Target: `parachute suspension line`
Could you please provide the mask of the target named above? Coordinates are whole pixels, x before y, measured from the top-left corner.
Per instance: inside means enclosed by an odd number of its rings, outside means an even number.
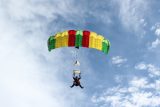
[[[78,59],[78,54],[79,50],[80,49],[76,48],[74,50],[74,59],[75,57],[74,66],[73,75],[76,76],[76,75],[80,77],[81,72],[80,71],[80,63]]]
[[[78,58],[78,49],[75,48],[75,59],[77,62]]]
[[[73,58],[76,62],[78,59],[78,49],[75,48],[72,52],[73,52]]]

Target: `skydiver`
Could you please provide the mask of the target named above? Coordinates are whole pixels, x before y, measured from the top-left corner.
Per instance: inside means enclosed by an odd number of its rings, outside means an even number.
[[[70,86],[71,88],[75,86],[80,86],[80,88],[84,89],[83,88],[85,87],[81,86],[81,85],[80,80],[81,78],[81,74],[79,74],[79,78],[77,75],[76,77],[74,73],[73,76],[73,81],[74,79],[73,84],[74,85]]]

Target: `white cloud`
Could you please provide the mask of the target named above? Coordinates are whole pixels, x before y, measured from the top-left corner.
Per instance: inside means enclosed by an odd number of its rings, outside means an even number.
[[[151,27],[151,31],[154,31],[155,35],[159,37],[160,35],[160,23],[158,21],[156,24]]]
[[[112,57],[112,64],[114,64],[118,66],[120,66],[127,61],[127,59],[122,57],[123,56],[116,56]]]
[[[136,32],[138,31],[142,31],[144,26],[146,26],[147,23],[144,18],[146,14],[150,13],[149,12],[149,9],[148,2],[144,0],[124,0],[122,1],[124,2],[120,1],[117,0],[118,3],[120,7],[120,11],[119,9],[120,13],[119,16],[121,20],[123,25],[129,30],[132,30]],[[142,7],[143,4],[143,9]]]
[[[158,28],[155,30],[155,34],[158,36],[160,36],[160,28]]]
[[[160,106],[160,103],[158,99],[160,99],[160,97],[159,92],[154,88],[156,87],[148,87],[151,83],[147,82],[145,78],[141,78],[135,77],[129,81],[129,82],[128,86],[119,86],[107,89],[106,91],[101,94],[97,95],[94,95],[91,100],[94,103],[100,106],[102,106],[106,105],[112,107],[143,107],[141,106],[148,107],[155,107]],[[153,91],[148,91],[145,89],[149,89]],[[139,80],[139,84],[138,82]]]
[[[136,77],[137,78],[133,78],[130,82],[130,85],[134,87],[141,88],[145,87],[146,85],[147,83],[148,85],[148,80],[147,82],[146,78],[140,78],[140,79]]]
[[[70,70],[70,68],[64,65],[62,61],[67,59],[67,51],[66,55],[62,54],[61,50],[57,50],[54,54],[47,51],[46,41],[47,41],[49,34],[45,28],[52,22],[54,27],[53,31],[64,28],[63,25],[60,29],[57,24],[56,19],[60,16],[69,19],[69,21],[73,21],[74,17],[76,19],[75,22],[80,19],[83,15],[78,13],[74,6],[72,1],[53,1],[53,3],[49,1],[31,1],[23,0],[19,1],[11,0],[0,1],[0,19],[0,51],[1,49],[0,58],[0,94],[0,106],[3,107],[65,107],[69,107],[75,104],[75,100],[80,102],[85,99],[85,95],[82,90],[70,90],[69,86],[66,82],[62,82],[59,75],[66,70]],[[64,63],[69,63],[70,59]],[[71,76],[68,72],[66,76]]]
[[[160,80],[156,80],[155,83],[155,89],[158,91],[160,91]]]
[[[156,65],[150,64],[146,64],[142,62],[142,63],[137,64],[135,67],[135,69],[140,70],[147,70],[148,71],[150,76],[153,77],[160,76],[160,68],[155,66]]]
[[[158,47],[160,44],[160,40],[158,38],[154,41],[153,41],[150,48],[152,49]]]
[[[143,70],[146,70],[147,68],[147,66],[143,63],[141,63],[137,65],[136,64],[135,69]]]
[[[148,64],[148,70],[151,74],[149,75],[154,76],[160,76],[160,68],[155,66],[151,64]]]
[[[150,92],[146,92],[142,93],[144,92],[141,93],[137,92],[139,93],[134,93],[132,94],[132,98],[131,99],[133,104],[134,104],[138,107],[146,106],[150,106],[153,107],[158,105],[153,104],[151,97],[152,97],[152,93]],[[156,96],[155,95],[155,97],[156,97]]]
[[[103,106],[118,107],[116,106],[121,107],[159,107],[160,105],[159,98],[160,100],[160,92],[159,94],[160,86],[160,82],[159,78],[160,72],[160,68],[152,64],[147,64],[143,62],[140,63],[135,66],[136,71],[137,70],[141,70],[148,71],[148,75],[144,77],[145,76],[139,77],[136,76],[131,78],[126,82],[128,83],[124,85],[124,81],[120,81],[119,85],[108,89],[104,91],[100,94],[94,94],[91,100],[95,105]],[[153,78],[154,77],[156,78]]]
[[[151,31],[155,31],[154,32],[156,36],[156,40],[152,41],[151,46],[147,49],[152,49],[156,48],[160,46],[160,23],[158,22],[153,26],[151,27]]]

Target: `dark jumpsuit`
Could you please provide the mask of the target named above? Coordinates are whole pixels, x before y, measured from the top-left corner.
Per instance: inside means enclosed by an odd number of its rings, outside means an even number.
[[[79,87],[83,88],[80,83],[81,76],[79,74],[79,77],[75,76],[77,77],[73,76],[74,82],[73,80],[73,85],[69,87],[71,87],[71,88],[75,86],[81,86]]]

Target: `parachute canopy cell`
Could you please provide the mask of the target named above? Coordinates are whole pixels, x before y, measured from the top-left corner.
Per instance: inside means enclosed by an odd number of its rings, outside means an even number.
[[[98,35],[97,33],[85,30],[67,30],[69,31],[60,32],[54,35],[55,36],[50,36],[48,40],[48,50],[50,51],[57,48],[64,47],[74,47],[78,48],[80,47],[93,48],[101,51],[107,54],[108,54],[110,46],[110,44],[109,40],[105,39],[102,35]]]

